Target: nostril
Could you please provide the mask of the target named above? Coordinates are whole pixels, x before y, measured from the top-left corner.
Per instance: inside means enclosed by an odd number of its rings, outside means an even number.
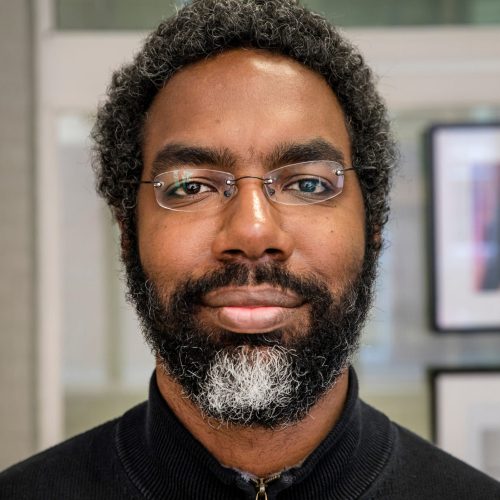
[[[230,248],[224,251],[225,256],[231,258],[244,258],[248,256],[243,250]],[[280,256],[283,252],[277,248],[268,248],[259,256],[261,257],[265,256],[272,257]]]
[[[234,256],[242,255],[244,253],[240,250],[236,249],[227,249],[229,250],[225,250],[225,253],[229,255]]]

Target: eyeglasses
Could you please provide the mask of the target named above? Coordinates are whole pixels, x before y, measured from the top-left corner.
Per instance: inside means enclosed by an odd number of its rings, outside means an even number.
[[[354,168],[345,168],[335,161],[311,161],[287,165],[268,172],[265,177],[249,176],[236,177],[230,173],[209,169],[183,168],[176,170],[167,171],[158,175],[152,180],[139,182],[153,185],[157,203],[162,207],[174,211],[191,212],[219,208],[230,200],[238,191],[237,183],[245,179],[257,179],[263,182],[263,189],[268,198],[273,202],[285,205],[307,205],[320,203],[331,199],[342,193],[344,182],[344,173]]]

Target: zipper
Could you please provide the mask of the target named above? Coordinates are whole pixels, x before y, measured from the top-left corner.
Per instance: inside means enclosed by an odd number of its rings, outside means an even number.
[[[259,478],[254,480],[255,485],[257,489],[257,493],[255,499],[256,500],[268,500],[267,491],[266,486],[271,482],[277,479],[281,476],[281,473],[277,473],[265,478]]]

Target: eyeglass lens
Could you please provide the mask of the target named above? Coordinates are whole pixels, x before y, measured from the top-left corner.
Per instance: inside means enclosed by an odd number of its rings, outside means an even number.
[[[254,178],[264,183],[264,189],[268,197],[274,202],[287,205],[302,205],[319,203],[330,199],[341,193],[343,186],[343,168],[340,164],[330,161],[314,161],[284,166],[267,173],[264,178],[242,177],[237,179],[231,174],[215,170],[186,168],[168,171],[157,176],[154,180],[156,199],[160,206],[173,210],[182,211],[194,211],[215,208],[225,203],[237,192],[238,184]]]

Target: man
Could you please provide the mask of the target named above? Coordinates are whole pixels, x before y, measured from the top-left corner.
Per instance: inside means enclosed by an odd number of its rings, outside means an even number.
[[[358,399],[355,372],[349,368],[370,303],[382,230],[388,214],[388,195],[394,151],[383,106],[362,58],[326,21],[288,0],[202,0],[193,2],[157,28],[133,63],[115,74],[94,131],[98,188],[112,209],[121,230],[122,255],[127,273],[130,300],[135,304],[146,337],[156,356],[156,372],[151,381],[149,401],[120,417],[5,471],[1,484],[6,498],[336,499],[373,498],[387,499],[500,498],[499,484],[419,439]]]

